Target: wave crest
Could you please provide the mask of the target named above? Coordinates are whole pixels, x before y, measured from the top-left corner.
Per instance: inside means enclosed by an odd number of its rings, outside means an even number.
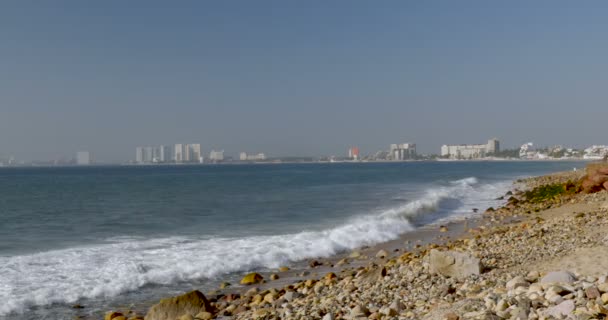
[[[127,291],[135,290],[149,284],[168,285],[176,282],[218,277],[229,273],[261,268],[275,268],[290,262],[315,257],[327,257],[346,250],[396,239],[400,235],[414,229],[410,219],[439,209],[446,199],[462,198],[471,193],[478,182],[475,177],[450,182],[448,186],[439,186],[428,189],[417,199],[406,204],[377,213],[352,219],[343,225],[322,231],[306,231],[294,234],[237,238],[217,238],[211,239],[176,237],[142,240],[123,238],[115,238],[108,244],[52,251],[35,254],[0,258],[0,300],[6,303],[0,305],[0,315],[24,311],[29,307],[46,305],[54,303],[72,303],[84,298],[112,297]]]

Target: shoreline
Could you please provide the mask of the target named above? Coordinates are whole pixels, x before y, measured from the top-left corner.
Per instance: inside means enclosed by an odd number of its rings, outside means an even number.
[[[498,249],[504,249],[497,236],[508,232],[526,232],[537,227],[543,232],[541,225],[572,222],[573,217],[567,213],[571,211],[576,214],[574,221],[597,222],[604,226],[607,222],[599,216],[597,212],[608,211],[600,206],[608,202],[608,195],[603,191],[593,195],[580,195],[564,200],[544,202],[533,206],[515,205],[508,199],[504,205],[489,213],[479,213],[463,220],[445,222],[446,230],[440,230],[440,225],[435,222],[403,234],[396,239],[324,258],[310,259],[294,263],[288,271],[271,270],[260,273],[266,281],[252,286],[235,285],[204,293],[213,309],[212,318],[227,319],[249,319],[300,318],[304,315],[313,319],[351,319],[353,309],[357,306],[367,308],[366,319],[394,319],[381,312],[381,305],[391,303],[385,298],[388,291],[396,296],[401,293],[394,288],[397,275],[402,278],[400,284],[404,285],[402,272],[417,274],[427,282],[436,283],[462,284],[461,281],[428,274],[428,255],[431,249],[463,251],[478,257],[486,268],[476,280],[482,279],[482,289],[488,282],[495,286],[514,273],[529,272],[532,261],[538,266],[531,271],[544,273],[557,268],[560,263],[577,272],[577,263],[565,263],[556,256],[546,257],[538,263],[532,260],[517,264],[512,260],[503,265],[475,250],[486,242],[496,244]],[[125,301],[116,307],[125,318],[107,318],[102,311],[94,311],[85,307],[74,319],[88,319],[141,320],[151,306],[159,301],[145,301],[135,304]],[[582,175],[584,170],[563,172],[513,181],[512,189],[503,198],[514,196],[520,198],[524,190],[557,182],[562,183]],[[400,319],[447,319],[444,314],[439,316],[431,312],[439,303],[428,296],[408,304],[406,297],[402,302],[405,313],[398,312]],[[358,300],[362,298],[360,290],[365,289],[384,297],[385,303],[355,303],[362,300],[335,301],[336,296],[346,287],[350,293],[353,286]],[[571,249],[589,249],[589,252],[576,253],[579,260],[598,253],[578,242]],[[456,302],[462,302],[461,298],[452,298],[449,309],[460,315],[458,319],[475,319],[453,308]],[[587,243],[592,236],[597,240],[601,235],[597,232],[584,232]],[[580,270],[583,274],[596,273],[595,277],[602,277],[596,270]],[[389,285],[393,287],[389,290],[378,290],[377,286]],[[608,263],[594,261],[595,265],[605,266],[608,275]],[[295,298],[287,300],[285,295],[290,292],[295,292]],[[427,310],[419,311],[423,301],[427,304]],[[270,281],[272,273],[278,275],[278,279]],[[309,265],[314,259],[319,265],[313,267]],[[472,279],[467,279],[463,285],[468,286]],[[378,272],[389,274],[378,278]],[[376,257],[383,250],[385,257]],[[372,297],[365,297],[366,301],[373,301]],[[415,280],[408,278],[411,286]],[[326,275],[334,273],[330,280]],[[413,288],[420,289],[418,282]],[[564,249],[557,247],[560,254]],[[328,306],[329,299],[335,300]]]
[[[180,167],[203,166],[240,165],[274,165],[297,164],[347,164],[400,163],[438,162],[469,162],[473,163],[478,162],[582,162],[586,163],[595,162],[602,159],[568,158],[534,159],[502,158],[482,158],[478,159],[432,159],[410,160],[376,160],[372,161],[366,160],[360,160],[356,161],[350,160],[324,161],[283,161],[243,162],[239,161],[229,162],[220,162],[214,163],[210,162],[200,163],[130,163],[126,162],[112,163],[95,163],[88,165],[56,165],[52,164],[10,165],[0,166],[0,169],[16,169],[39,168],[84,168],[107,167]]]
[[[473,219],[448,223],[446,232],[441,232],[434,227],[423,227],[393,240],[356,251],[318,260],[321,265],[309,268],[302,274],[299,269],[276,273],[280,279],[255,285],[206,293],[214,313],[200,313],[200,317],[231,319],[272,319],[279,318],[298,319],[304,316],[313,319],[499,319],[545,319],[551,314],[570,317],[575,310],[580,314],[589,314],[589,319],[608,311],[603,304],[608,302],[607,286],[608,258],[590,254],[607,250],[608,238],[603,230],[608,226],[608,195],[606,190],[589,195],[581,194],[537,203],[519,204],[517,200],[510,200],[502,207]],[[433,249],[456,251],[478,258],[484,270],[479,275],[461,279],[429,274],[428,254]],[[581,176],[582,172],[563,172],[519,181],[529,188],[564,182]],[[558,271],[572,276],[569,291],[559,292],[557,297],[550,284],[540,285],[539,281],[551,271]],[[132,319],[142,319],[143,313],[125,312]],[[514,297],[526,296],[524,305]],[[344,258],[351,260],[348,264],[337,264]],[[521,198],[522,192],[514,189],[515,197]],[[590,287],[597,288],[590,294],[586,294]],[[263,277],[269,280],[269,274],[264,272]],[[589,263],[580,264],[581,259]],[[514,281],[522,284],[513,286]]]
[[[386,258],[380,259],[375,255],[381,250],[388,252],[387,258],[397,256],[409,251],[420,251],[425,245],[443,243],[468,235],[470,230],[475,230],[481,226],[485,227],[490,224],[490,218],[480,213],[472,216],[455,220],[448,220],[441,224],[434,222],[420,227],[412,231],[401,234],[398,238],[368,246],[361,247],[327,257],[317,257],[299,261],[292,263],[287,271],[273,270],[262,270],[255,272],[263,276],[264,281],[253,286],[241,285],[237,282],[244,274],[238,273],[238,279],[225,288],[219,287],[215,290],[204,292],[205,296],[212,300],[226,296],[235,295],[243,296],[254,287],[262,291],[277,290],[295,283],[302,283],[308,280],[314,280],[332,272],[336,274],[346,274],[354,270],[364,268],[367,264],[385,260]],[[140,320],[146,313],[149,308],[159,301],[143,301],[135,304],[126,301],[122,306],[118,305],[116,309],[131,317],[126,319]],[[91,315],[75,316],[81,319],[103,319],[105,313],[99,311]],[[318,266],[312,267],[308,264],[313,261],[319,262]],[[278,279],[270,281],[271,275],[277,275]],[[440,231],[441,227],[446,227],[447,231]],[[357,258],[352,258],[353,253],[359,255]],[[194,285],[192,290],[196,289]]]

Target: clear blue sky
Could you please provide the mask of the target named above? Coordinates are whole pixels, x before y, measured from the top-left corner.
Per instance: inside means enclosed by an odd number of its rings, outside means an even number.
[[[181,142],[201,142],[205,153],[216,147],[235,155],[238,151],[265,152],[271,155],[302,155],[345,154],[348,147],[356,144],[366,153],[388,148],[389,143],[416,142],[420,151],[438,153],[441,143],[479,143],[496,136],[508,147],[531,141],[539,145],[564,144],[578,146],[608,142],[608,22],[608,1],[190,1],[1,1],[0,6],[0,155],[12,154],[22,159],[49,159],[71,155],[78,150],[91,150],[99,160],[132,160],[135,146]]]

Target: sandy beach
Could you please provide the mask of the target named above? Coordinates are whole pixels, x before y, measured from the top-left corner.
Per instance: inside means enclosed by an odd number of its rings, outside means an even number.
[[[430,226],[405,235],[397,240],[324,259],[306,261],[295,268],[251,276],[254,283],[246,286],[234,285],[208,293],[193,292],[164,300],[148,309],[143,306],[109,312],[104,316],[106,320],[145,319],[334,319],[605,319],[608,314],[608,216],[608,194],[605,190],[592,193],[570,191],[570,187],[586,173],[580,170],[515,181],[513,191],[506,194],[504,207],[488,209],[480,218],[452,223],[441,227]],[[563,186],[563,192],[556,194],[544,194],[554,186]]]

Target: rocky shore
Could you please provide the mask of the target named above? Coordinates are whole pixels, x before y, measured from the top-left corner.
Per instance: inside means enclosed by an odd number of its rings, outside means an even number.
[[[582,170],[522,180],[504,197],[506,204],[500,208],[489,208],[477,225],[455,238],[441,236],[433,243],[415,245],[407,244],[392,250],[381,249],[369,256],[356,251],[340,261],[322,260],[310,261],[310,273],[320,275],[313,278],[302,276],[303,280],[275,286],[285,268],[273,275],[247,274],[243,279],[244,288],[231,289],[227,286],[212,293],[203,294],[197,291],[164,300],[149,309],[145,315],[126,310],[107,312],[104,320],[273,319],[561,319],[608,319],[608,193],[604,188],[608,165],[600,165],[588,171]]]

